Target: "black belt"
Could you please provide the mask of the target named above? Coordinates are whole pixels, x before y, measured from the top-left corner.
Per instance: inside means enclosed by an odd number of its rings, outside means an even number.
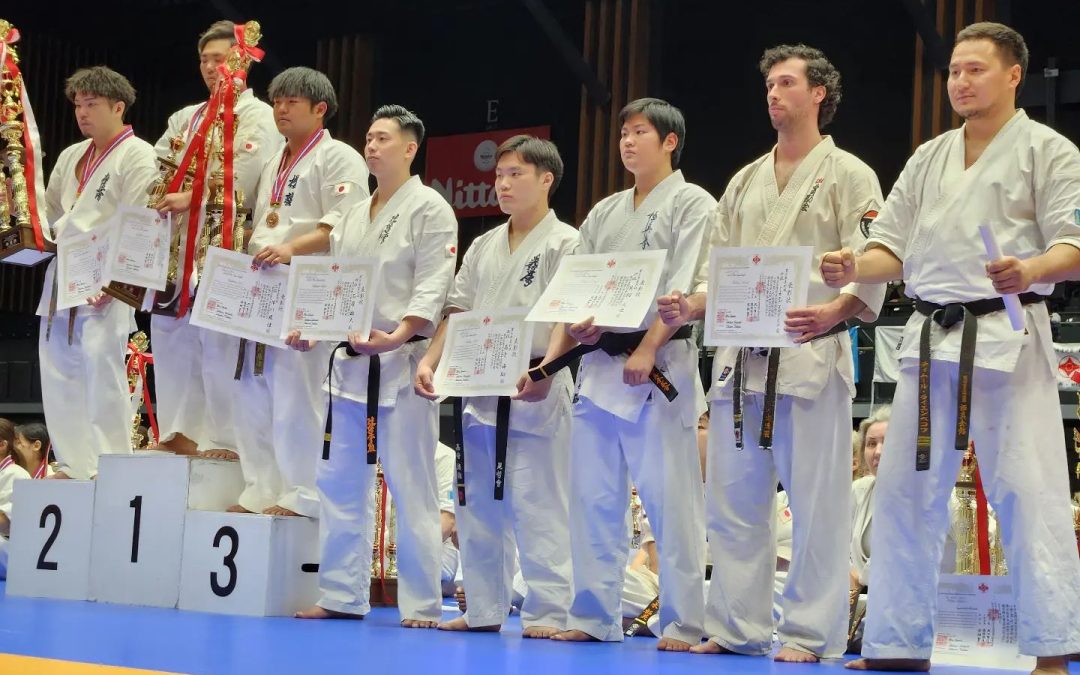
[[[774,431],[778,373],[781,348],[769,348],[768,357],[764,403],[761,427],[759,435],[759,448],[771,451]],[[743,348],[737,353],[733,376],[733,416],[735,445],[738,450],[743,449],[743,395],[744,359],[753,348]],[[842,321],[824,333],[811,339],[811,342],[829,337],[846,331],[849,327],[846,321]]]
[[[656,596],[632,622],[624,631],[624,635],[628,637],[634,637],[642,628],[646,628],[649,620],[659,611],[660,597]]]
[[[916,448],[916,471],[929,470],[931,446],[931,429],[929,395],[931,358],[930,349],[931,324],[936,323],[946,331],[959,323],[963,322],[958,378],[957,416],[954,448],[960,451],[967,450],[970,431],[971,395],[977,332],[977,317],[1005,310],[1004,300],[1000,297],[963,303],[937,304],[915,298],[915,310],[926,316],[921,329],[919,349],[918,404],[919,411]],[[1037,293],[1028,292],[1019,295],[1020,302],[1025,305],[1045,302],[1045,297]]]
[[[262,376],[264,373],[265,363],[266,345],[262,343],[256,342],[256,348],[253,369],[254,376]],[[241,338],[239,344],[237,360],[234,372],[234,380],[240,380],[242,375],[247,345],[250,341],[246,338]]]
[[[381,362],[378,354],[368,355],[369,361],[366,409],[366,455],[368,464],[377,464],[377,442],[378,412],[380,393]],[[333,367],[338,350],[344,348],[348,356],[353,357],[361,355],[352,348],[348,341],[342,341],[332,349],[328,370],[328,381],[330,389],[324,434],[322,460],[328,460],[332,435]],[[415,335],[405,342],[412,343],[430,339],[420,335]]]
[[[638,331],[627,333],[619,333],[607,332],[603,333],[597,343],[592,345],[579,344],[547,364],[529,371],[530,378],[534,381],[545,379],[582,356],[600,349],[611,356],[630,355],[642,341],[648,331]],[[655,365],[648,377],[670,403],[678,396],[678,391],[670,381]],[[684,325],[672,335],[669,341],[688,339],[692,338],[692,326]]]
[[[495,467],[494,500],[503,500],[511,402],[510,396],[498,396],[497,400],[496,423],[496,444]],[[456,483],[458,504],[462,506],[466,505],[464,474],[465,458],[464,454],[463,399],[456,396],[453,400],[453,426],[456,462]],[[542,362],[543,357],[531,359],[529,367],[534,369]]]

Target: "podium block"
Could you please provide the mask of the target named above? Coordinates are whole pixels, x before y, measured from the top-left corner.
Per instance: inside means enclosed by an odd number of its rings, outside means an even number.
[[[11,532],[6,590],[8,595],[77,600],[86,600],[89,596],[89,576],[95,485],[94,481],[56,480],[22,480],[14,482]]]
[[[93,519],[96,540],[91,547],[90,566],[90,599],[113,603],[167,607],[176,606],[178,596],[184,524],[188,509],[224,508],[235,503],[242,486],[238,463],[187,457],[151,451],[127,455],[104,455],[100,459]]]
[[[307,518],[189,511],[185,528],[179,609],[226,614],[258,616],[291,616],[294,612],[310,607],[318,598],[318,522]]]

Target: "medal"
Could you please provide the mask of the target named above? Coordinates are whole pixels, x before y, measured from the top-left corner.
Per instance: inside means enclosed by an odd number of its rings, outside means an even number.
[[[325,134],[321,128],[310,137],[296,157],[286,166],[286,161],[288,157],[288,147],[283,149],[275,180],[271,188],[270,205],[271,211],[266,218],[267,227],[274,228],[280,221],[280,216],[277,210],[282,206],[284,190],[288,177],[301,160],[321,141]]]
[[[266,218],[266,223],[270,228],[274,228],[279,222],[279,214],[277,210],[280,204],[272,203],[270,208],[272,209]]]

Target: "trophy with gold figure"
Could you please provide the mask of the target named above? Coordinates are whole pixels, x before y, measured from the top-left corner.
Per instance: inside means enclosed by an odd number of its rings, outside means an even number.
[[[40,146],[40,139],[22,76],[18,66],[19,60],[15,45],[19,38],[19,31],[7,21],[0,19],[0,258],[9,263],[32,265],[49,258],[56,247],[46,238],[43,228],[47,226]]]
[[[988,574],[1001,577],[1008,573],[1000,537],[1000,531],[991,533],[989,526],[992,518],[983,493],[973,440],[965,452],[955,489],[954,497],[958,502],[957,514],[952,523],[952,531],[956,546],[956,574],[967,575]]]

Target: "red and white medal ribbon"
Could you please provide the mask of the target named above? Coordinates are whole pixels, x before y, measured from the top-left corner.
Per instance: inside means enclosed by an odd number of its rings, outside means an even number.
[[[83,157],[83,169],[80,177],[76,195],[76,200],[80,197],[91,178],[96,171],[109,155],[114,150],[124,141],[133,136],[133,128],[128,124],[121,133],[114,138],[104,152],[98,157],[96,147],[92,141]]]
[[[287,147],[282,151],[282,155],[277,172],[276,178],[272,187],[271,198],[271,206],[275,208],[281,205],[285,186],[289,176],[302,159],[313,150],[316,145],[321,141],[325,134],[325,129],[319,129],[308,140],[300,151],[286,168],[285,164],[287,157]]]

